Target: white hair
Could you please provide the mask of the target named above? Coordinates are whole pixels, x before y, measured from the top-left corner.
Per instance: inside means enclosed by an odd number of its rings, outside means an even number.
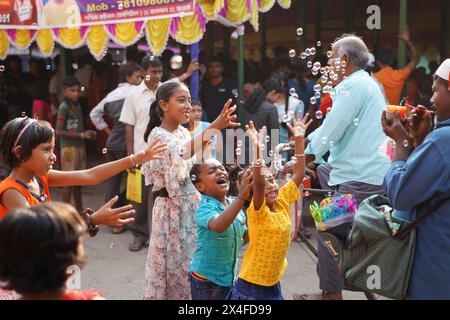
[[[339,38],[333,43],[332,47],[335,51],[338,57],[342,58],[342,56],[347,55],[350,64],[360,69],[365,69],[368,63],[369,59],[369,51],[366,45],[363,40],[359,37],[354,35],[345,34]]]

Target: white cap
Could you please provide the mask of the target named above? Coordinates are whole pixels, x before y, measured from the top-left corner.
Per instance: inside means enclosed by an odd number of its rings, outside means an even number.
[[[371,53],[369,51],[368,55],[368,59],[367,66],[374,67],[375,65],[375,56]]]
[[[449,81],[450,83],[450,59],[446,59],[439,67],[436,72],[435,75],[439,76],[441,78],[446,81]]]

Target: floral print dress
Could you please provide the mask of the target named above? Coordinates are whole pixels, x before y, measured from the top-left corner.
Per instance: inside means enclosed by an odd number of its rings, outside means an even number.
[[[188,130],[180,126],[174,133],[158,127],[152,130],[148,142],[159,137],[162,143],[166,144],[168,150],[164,160],[153,160],[144,164],[142,170],[146,184],[153,184],[153,192],[165,187],[170,197],[157,197],[154,202],[150,243],[147,259],[144,292],[144,299],[171,300],[191,300],[191,292],[189,278],[189,265],[194,254],[196,245],[196,237],[195,212],[201,196],[190,181],[189,173],[195,161],[195,156],[188,160],[183,160],[180,155],[184,146],[191,138]]]

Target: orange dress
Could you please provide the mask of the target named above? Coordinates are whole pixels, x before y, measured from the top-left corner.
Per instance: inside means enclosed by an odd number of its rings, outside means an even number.
[[[102,293],[98,291],[86,291],[70,290],[66,290],[65,294],[61,297],[61,300],[93,300],[97,298],[98,299],[99,298],[104,299],[104,297]]]
[[[20,192],[26,200],[30,206],[39,205],[41,202],[32,195],[29,190],[16,181],[17,180],[13,178],[9,177],[5,179],[0,183],[0,220],[4,218],[9,210],[9,209],[3,206],[1,199],[4,192],[9,189],[14,189]],[[42,182],[43,192],[47,197],[46,202],[50,202],[50,194],[48,186],[48,176],[39,176],[40,181]]]

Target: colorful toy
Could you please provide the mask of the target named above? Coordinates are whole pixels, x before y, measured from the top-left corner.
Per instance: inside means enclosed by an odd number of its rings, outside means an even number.
[[[352,221],[357,209],[357,202],[355,198],[350,194],[345,194],[324,199],[319,205],[315,201],[310,207],[310,212],[316,223],[316,227],[320,230],[323,231],[336,226],[342,223],[348,222]]]

